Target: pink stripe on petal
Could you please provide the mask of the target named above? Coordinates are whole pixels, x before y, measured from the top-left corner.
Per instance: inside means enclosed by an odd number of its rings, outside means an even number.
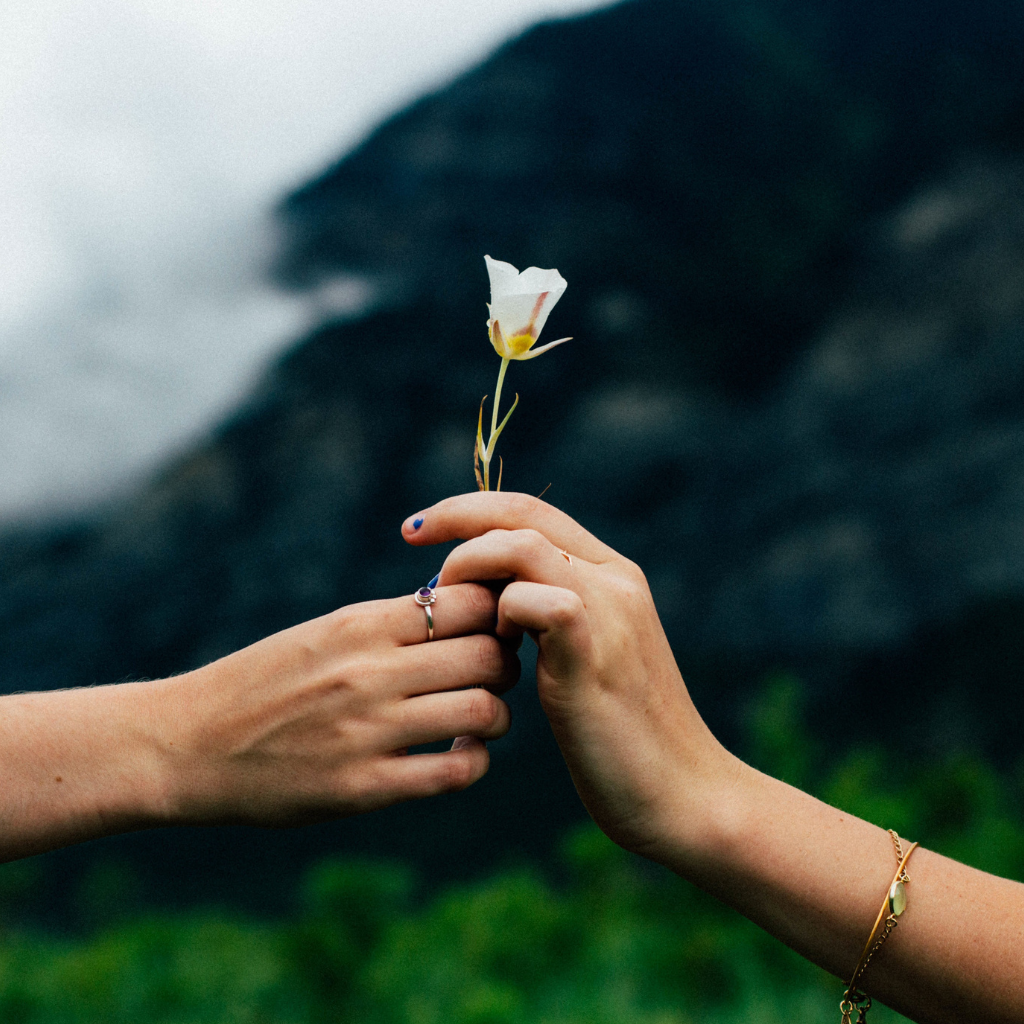
[[[539,294],[533,309],[527,326],[524,333],[529,333],[536,337],[534,330],[534,324],[542,309],[547,296],[550,294],[548,290]]]

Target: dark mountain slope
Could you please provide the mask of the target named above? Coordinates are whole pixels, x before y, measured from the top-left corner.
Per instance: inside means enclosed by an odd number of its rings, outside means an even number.
[[[352,155],[285,202],[280,278],[304,287],[345,269],[376,278],[382,305],[359,322],[326,322],[283,358],[243,409],[197,449],[134,493],[80,522],[19,530],[0,539],[0,678],[7,690],[75,685],[182,671],[340,603],[411,591],[437,570],[441,553],[407,550],[396,533],[404,515],[472,484],[470,456],[478,399],[492,389],[497,360],[486,340],[484,255],[562,269],[570,285],[548,329],[577,340],[509,374],[523,401],[502,441],[508,487],[547,495],[645,567],[702,711],[732,740],[751,688],[770,667],[794,668],[811,682],[815,713],[831,735],[838,706],[882,722],[896,688],[915,703],[914,743],[955,735],[1005,758],[1016,752],[1021,728],[1014,670],[1024,623],[1022,336],[1024,224],[1022,98],[1020,5],[685,4],[635,0],[589,17],[539,27],[451,86],[391,120]],[[495,751],[495,772],[466,795],[333,826],[287,833],[205,832],[123,838],[95,848],[136,860],[157,891],[273,905],[296,864],[335,846],[414,858],[438,877],[485,870],[497,858],[543,852],[579,807],[526,683],[514,697],[518,723]],[[89,850],[51,857],[69,879]]]
[[[602,297],[627,295],[643,302],[652,320],[634,341],[679,379],[707,381],[737,395],[759,395],[827,312],[841,287],[852,234],[963,149],[1021,144],[1024,139],[1024,81],[1018,72],[1024,13],[1019,5],[936,3],[733,3],[632,0],[589,17],[537,27],[449,89],[423,100],[378,130],[361,148],[287,200],[281,211],[290,240],[279,266],[282,279],[304,283],[340,268],[380,274],[392,288],[426,295],[456,316],[479,306],[479,258],[486,251],[521,265],[559,266],[571,281],[573,302],[591,308],[599,324]],[[588,359],[609,359],[607,341]],[[597,339],[589,322],[588,354]]]

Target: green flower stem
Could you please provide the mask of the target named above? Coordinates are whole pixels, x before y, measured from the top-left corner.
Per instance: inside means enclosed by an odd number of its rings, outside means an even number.
[[[504,421],[499,428],[498,421],[499,407],[505,375],[510,361],[508,357],[503,357],[498,375],[492,412],[492,419],[489,439],[486,448],[481,454],[481,461],[483,465],[484,489],[489,491],[489,469],[497,438],[504,426]]]
[[[493,406],[490,436],[488,444],[488,454],[490,455],[493,451],[493,445],[496,440],[495,434],[497,430],[499,407],[504,379],[510,361],[508,357],[503,357],[498,375]]]

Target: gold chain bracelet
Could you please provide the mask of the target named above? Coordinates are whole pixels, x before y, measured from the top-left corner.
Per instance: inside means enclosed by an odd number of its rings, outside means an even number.
[[[872,1004],[870,997],[856,987],[872,959],[898,924],[897,918],[907,909],[906,886],[910,880],[905,869],[911,855],[919,844],[915,842],[904,852],[902,843],[897,833],[890,829],[888,834],[892,837],[898,863],[897,870],[868,938],[867,942],[840,1003],[841,1024],[866,1024],[866,1015]],[[855,1023],[852,1016],[856,1009],[857,1015]]]

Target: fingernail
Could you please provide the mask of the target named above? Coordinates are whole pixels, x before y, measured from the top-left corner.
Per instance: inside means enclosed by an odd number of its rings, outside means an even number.
[[[414,519],[412,525],[414,530],[419,530],[425,520],[421,517]]]
[[[440,573],[439,573],[427,584],[428,588],[432,589],[436,588],[438,581],[439,581]]]

